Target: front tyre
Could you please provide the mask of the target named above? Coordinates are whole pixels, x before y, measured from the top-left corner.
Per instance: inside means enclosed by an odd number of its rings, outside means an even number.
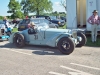
[[[17,47],[21,48],[25,46],[24,36],[21,34],[17,34],[15,35],[13,41],[14,39],[14,43]]]
[[[57,45],[57,46],[61,53],[62,52],[64,54],[68,55],[72,53],[73,52],[75,48],[75,44],[74,43],[71,39],[72,38],[66,37],[64,37],[60,39]]]

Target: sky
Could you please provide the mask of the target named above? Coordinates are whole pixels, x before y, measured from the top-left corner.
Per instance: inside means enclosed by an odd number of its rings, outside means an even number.
[[[6,12],[9,10],[8,9],[8,4],[10,0],[0,0],[0,16],[6,16],[11,14]],[[65,10],[60,4],[61,0],[51,0],[52,3],[53,1],[53,11],[64,12],[65,12]],[[17,0],[20,1],[22,0]]]

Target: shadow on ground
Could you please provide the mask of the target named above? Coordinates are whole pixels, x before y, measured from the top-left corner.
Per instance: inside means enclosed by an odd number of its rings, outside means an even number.
[[[12,50],[16,49],[14,50],[31,50],[33,54],[42,55],[65,55],[63,54],[56,48],[45,46],[40,46],[26,45],[25,47],[21,48],[17,48],[14,44],[8,43],[4,44],[6,45],[0,45],[0,48],[11,48]]]

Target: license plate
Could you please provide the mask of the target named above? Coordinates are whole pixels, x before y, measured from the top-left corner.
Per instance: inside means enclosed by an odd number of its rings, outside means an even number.
[[[25,26],[20,26],[20,28],[25,28]]]

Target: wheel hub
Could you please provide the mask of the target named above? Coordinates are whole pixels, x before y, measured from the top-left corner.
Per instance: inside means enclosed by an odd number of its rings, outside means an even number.
[[[20,44],[21,44],[22,41],[21,38],[18,37],[17,39],[17,43]]]
[[[63,41],[62,47],[65,49],[69,49],[70,48],[70,44],[66,41]]]

